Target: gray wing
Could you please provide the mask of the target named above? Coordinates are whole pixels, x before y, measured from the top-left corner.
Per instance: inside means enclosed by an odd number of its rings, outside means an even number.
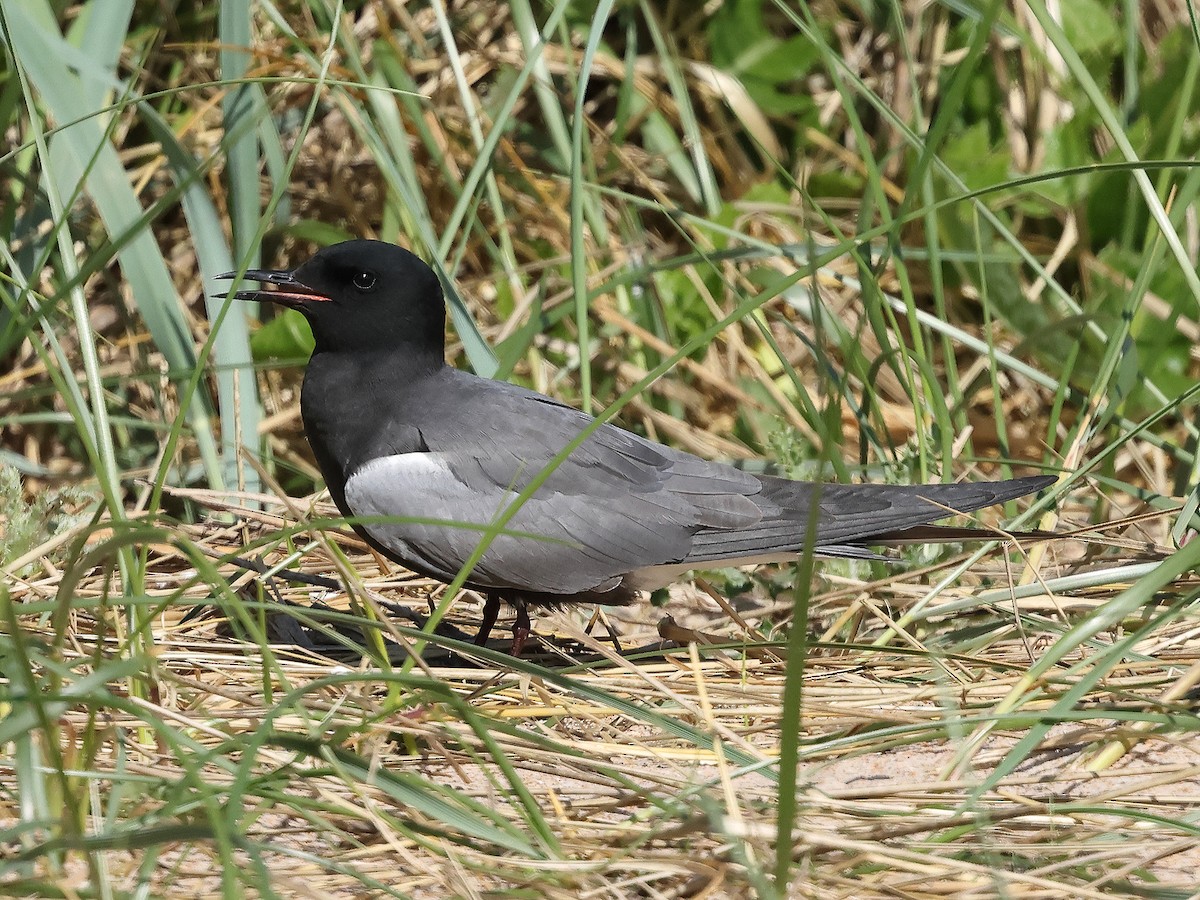
[[[497,535],[467,580],[475,586],[562,595],[615,590],[630,573],[629,586],[654,583],[653,569],[679,571],[706,563],[736,564],[787,557],[811,543],[821,555],[872,556],[861,545],[939,540],[936,530],[920,527],[958,512],[967,512],[1036,491],[1054,480],[1051,476],[1001,482],[905,486],[816,484],[750,474],[653,443],[606,424],[595,431],[559,465],[504,526],[509,533]],[[423,450],[374,458],[351,474],[346,483],[346,505],[357,516],[409,517],[407,521],[359,526],[377,542],[420,571],[448,580],[454,578],[478,545],[484,531],[590,422],[589,416],[530,391],[448,370],[439,388],[439,415],[430,411],[416,416]],[[967,532],[957,530],[939,539],[962,539]],[[813,526],[808,523],[816,492],[817,516]]]
[[[739,470],[670,451],[607,424],[599,428],[565,459],[504,526],[507,533],[496,536],[468,578],[471,584],[549,594],[611,591],[632,570],[684,560],[691,551],[694,534],[706,529],[736,529],[753,525],[763,517],[760,480]],[[518,499],[519,494],[592,419],[583,414],[507,385],[508,390],[494,394],[487,415],[461,408],[444,422],[431,421],[419,429],[427,450],[380,457],[365,463],[346,480],[345,501],[355,516],[408,517],[406,522],[360,524],[370,537],[419,570],[449,580],[456,575],[479,544],[485,528]],[[505,428],[468,435],[461,433],[473,421],[504,422]]]

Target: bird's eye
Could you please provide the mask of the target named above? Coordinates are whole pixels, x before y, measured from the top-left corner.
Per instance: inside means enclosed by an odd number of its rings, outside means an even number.
[[[361,291],[369,291],[373,289],[377,282],[377,276],[372,272],[363,270],[355,273],[352,278],[352,282],[355,288]]]

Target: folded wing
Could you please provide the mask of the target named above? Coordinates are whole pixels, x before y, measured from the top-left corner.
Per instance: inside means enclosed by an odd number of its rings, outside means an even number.
[[[474,568],[467,582],[480,587],[554,595],[612,591],[630,574],[668,566],[672,571],[702,564],[751,561],[798,553],[809,543],[824,555],[870,556],[862,545],[938,539],[928,528],[907,536],[905,530],[1034,492],[1052,482],[1052,477],[1019,479],[1005,482],[906,486],[813,484],[751,474],[651,443],[613,426],[604,424],[552,469],[535,492],[515,510]],[[481,391],[477,381],[452,399],[458,414],[419,430],[426,451],[401,453],[370,460],[347,478],[345,500],[356,516],[404,517],[403,521],[360,526],[375,540],[420,571],[448,580],[456,576],[475,550],[484,534],[592,419],[531,392],[516,390]],[[471,433],[460,424],[485,420],[509,423],[504,433]],[[485,418],[472,409],[477,403],[490,406]],[[454,396],[456,386],[452,376],[445,389]]]

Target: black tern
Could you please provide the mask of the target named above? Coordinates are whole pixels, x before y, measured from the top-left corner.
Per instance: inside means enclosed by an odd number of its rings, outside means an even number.
[[[355,239],[326,248],[292,271],[249,270],[244,277],[270,287],[233,293],[237,299],[271,302],[299,310],[310,322],[316,345],[304,377],[301,406],[306,434],[335,505],[349,518],[395,517],[386,524],[353,524],[354,530],[382,555],[410,569],[446,582],[453,580],[475,552],[487,527],[593,422],[592,417],[539,393],[458,370],[445,363],[445,309],[440,279],[420,258],[397,245]],[[514,650],[518,654],[530,627],[527,605],[628,603],[639,592],[663,587],[693,568],[736,566],[793,559],[809,545],[822,557],[872,557],[871,546],[993,538],[991,530],[937,527],[929,523],[1039,491],[1057,480],[1051,474],[990,482],[918,485],[819,484],[751,473],[656,443],[610,424],[602,424],[556,465],[492,540],[465,581],[488,598],[476,643],[486,640],[503,599],[517,609]]]

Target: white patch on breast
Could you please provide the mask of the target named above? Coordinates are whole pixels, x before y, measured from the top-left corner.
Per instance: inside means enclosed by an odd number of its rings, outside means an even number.
[[[449,469],[440,454],[427,451],[418,451],[372,459],[357,469],[351,479],[363,476],[368,477],[377,470],[384,470],[393,475],[442,473],[448,475]]]
[[[362,517],[388,517],[465,522],[489,518],[478,497],[454,475],[443,455],[432,452],[410,452],[371,460],[357,469],[347,481],[345,491],[347,505],[354,515]],[[457,561],[462,552],[453,545],[460,541],[478,539],[474,530],[414,522],[397,521],[393,523],[360,524],[360,528],[404,560],[431,570],[453,575],[461,563]]]
[[[355,471],[347,481],[345,492],[347,503],[356,515],[388,515],[444,518],[449,510],[437,508],[447,502],[457,507],[470,492],[452,472],[442,455],[431,452],[411,452],[372,459]]]

